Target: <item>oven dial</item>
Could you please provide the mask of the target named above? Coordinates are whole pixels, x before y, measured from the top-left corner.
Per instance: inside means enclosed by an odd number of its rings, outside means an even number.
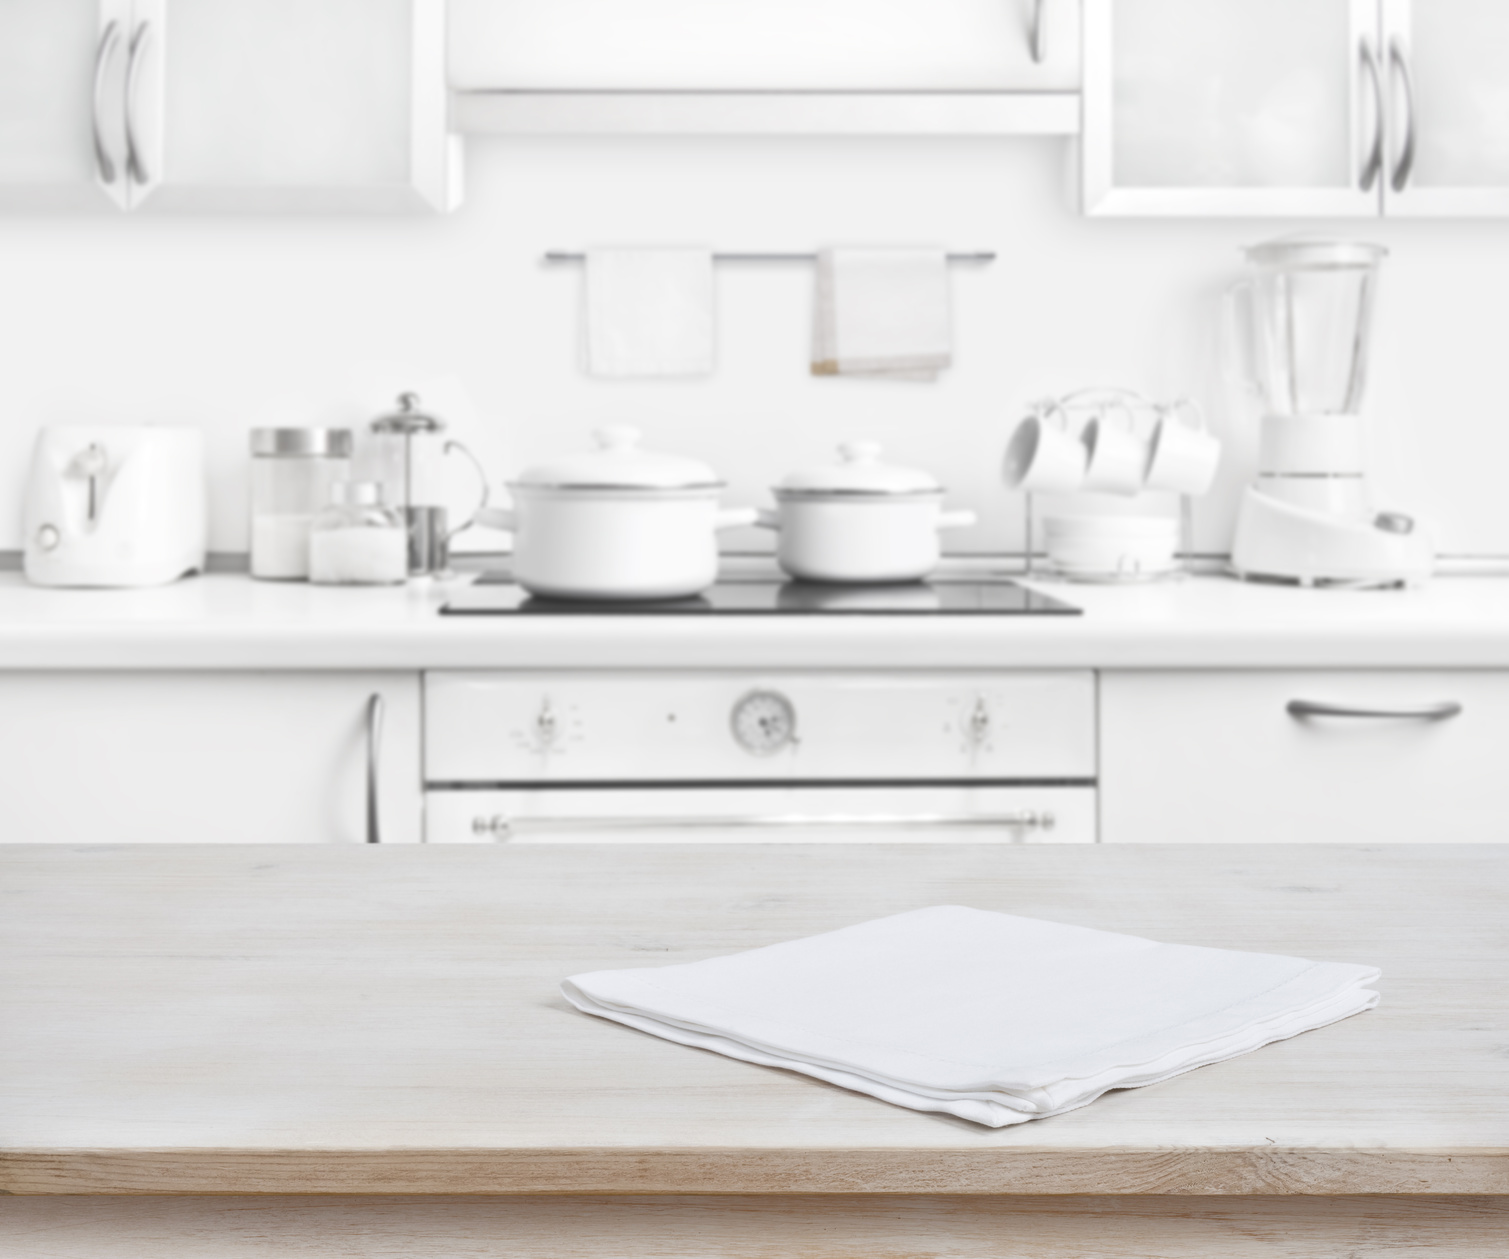
[[[732,709],[730,725],[736,741],[749,753],[761,756],[771,755],[796,742],[796,714],[791,701],[781,693],[770,690],[754,690],[742,697]]]

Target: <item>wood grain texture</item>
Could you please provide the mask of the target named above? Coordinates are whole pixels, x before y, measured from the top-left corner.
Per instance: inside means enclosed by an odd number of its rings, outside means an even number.
[[[15,1193],[827,1193],[1232,1195],[1509,1193],[1509,856],[1503,846],[1058,848],[736,846],[501,848],[0,848],[0,1188]],[[1378,964],[1384,971],[1380,1009],[1146,1089],[1115,1092],[1074,1113],[1001,1131],[903,1110],[799,1076],[677,1046],[571,1010],[555,992],[561,978],[587,969],[693,960],[938,903],[960,903],[1188,943]]]
[[[1271,1259],[1501,1259],[1509,1229],[1509,1198],[931,1198],[882,1196],[813,1198],[355,1198],[351,1197],[77,1198],[65,1197],[0,1199],[0,1251],[17,1259],[97,1259],[102,1256],[160,1259],[469,1259],[664,1259],[672,1255],[705,1259],[790,1259],[794,1256],[870,1259],[946,1256],[957,1259]]]

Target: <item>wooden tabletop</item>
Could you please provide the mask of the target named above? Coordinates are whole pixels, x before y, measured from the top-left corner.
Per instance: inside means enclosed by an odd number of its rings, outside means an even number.
[[[0,1189],[14,1193],[514,1193],[1509,1194],[1509,847],[1351,847],[611,846],[497,848],[0,847]],[[572,1010],[556,991],[561,978],[584,970],[686,961],[788,939],[903,910],[950,902],[1188,943],[1380,965],[1383,1004],[1375,1011],[1148,1088],[1113,1093],[1074,1113],[996,1131],[895,1107],[806,1078],[675,1045]]]

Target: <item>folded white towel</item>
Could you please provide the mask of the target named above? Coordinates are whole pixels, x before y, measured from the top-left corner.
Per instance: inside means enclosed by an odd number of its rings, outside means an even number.
[[[812,373],[816,375],[857,375],[892,379],[935,380],[938,372],[951,364],[952,341],[947,260],[942,249],[892,249],[831,249],[819,251],[817,265]]]
[[[994,1128],[1053,1115],[1088,1104],[1109,1089],[1143,1086],[1327,1024],[1377,1005],[1377,968],[1179,945],[967,908],[946,906],[914,911],[787,943],[689,964],[581,974],[564,982],[562,991],[577,1008],[674,1041],[764,1065],[787,1068],[912,1109],[944,1112]]]
[[[604,377],[698,376],[712,373],[714,366],[714,309],[712,256],[707,248],[658,248],[650,249],[592,249],[586,255],[585,357],[588,373]]]

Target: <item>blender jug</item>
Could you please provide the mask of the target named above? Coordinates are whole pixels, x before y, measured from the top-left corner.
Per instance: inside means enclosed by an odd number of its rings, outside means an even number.
[[[1256,272],[1250,283],[1257,381],[1269,414],[1292,416],[1356,415],[1364,389],[1373,304],[1379,264],[1387,251],[1380,246],[1358,243],[1275,241],[1249,249],[1246,256]]]

